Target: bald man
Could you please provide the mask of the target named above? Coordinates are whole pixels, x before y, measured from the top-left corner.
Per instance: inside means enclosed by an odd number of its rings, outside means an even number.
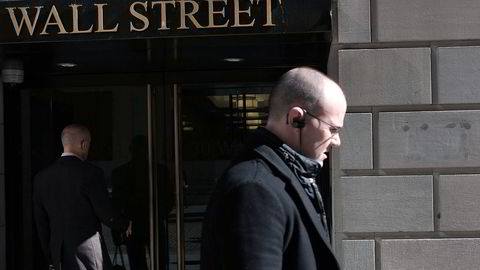
[[[316,182],[316,178],[330,149],[340,145],[339,131],[342,127],[347,106],[344,94],[338,85],[320,72],[311,68],[301,67],[290,70],[282,76],[271,93],[269,115],[266,127],[257,129],[252,139],[237,159],[235,159],[219,181],[209,204],[203,226],[201,261],[201,270],[292,270],[341,269],[330,245],[329,232],[323,202]]]
[[[102,236],[102,223],[120,232],[131,233],[131,225],[128,220],[114,216],[109,199],[105,180],[101,169],[87,162],[91,139],[89,130],[82,125],[72,124],[64,128],[61,135],[61,139],[64,150],[60,158],[53,164],[36,175],[34,183],[34,214],[42,248],[49,262],[58,270],[107,270],[113,268]]]

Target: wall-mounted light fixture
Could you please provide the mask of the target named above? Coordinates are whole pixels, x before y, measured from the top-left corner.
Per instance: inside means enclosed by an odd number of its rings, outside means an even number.
[[[244,61],[244,59],[242,58],[230,57],[232,58],[224,58],[223,60],[227,62],[235,63]]]
[[[72,68],[77,66],[77,64],[68,62],[64,62],[60,63],[57,63],[56,65],[63,68]]]
[[[5,60],[2,66],[2,80],[4,83],[15,84],[19,84],[23,83],[24,79],[24,71],[23,64],[20,60],[12,59],[8,59],[6,60]]]

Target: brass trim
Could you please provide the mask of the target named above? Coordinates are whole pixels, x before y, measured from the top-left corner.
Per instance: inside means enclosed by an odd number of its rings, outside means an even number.
[[[154,178],[154,147],[153,143],[154,137],[154,132],[153,107],[152,89],[150,84],[147,84],[147,116],[148,120],[147,121],[148,155],[148,164],[149,186],[149,218],[150,239],[149,243],[150,249],[150,269],[156,269],[156,262],[158,258],[155,253],[155,226],[156,222],[155,221],[156,217],[155,212],[156,207],[155,206]]]
[[[176,218],[177,240],[177,270],[185,270],[185,253],[184,220],[183,189],[184,185],[183,181],[183,177],[181,177],[180,150],[180,131],[181,129],[179,115],[180,111],[179,100],[179,88],[177,84],[173,84],[174,112],[174,136],[175,168],[175,175],[176,197]]]

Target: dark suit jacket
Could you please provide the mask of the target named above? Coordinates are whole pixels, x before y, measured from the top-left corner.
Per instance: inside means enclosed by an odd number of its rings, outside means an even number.
[[[78,254],[80,245],[96,234],[101,232],[101,222],[120,231],[125,231],[128,225],[128,221],[120,218],[114,218],[103,173],[101,169],[74,156],[66,156],[60,158],[52,165],[36,175],[34,183],[34,214],[38,232],[43,250],[50,262],[57,266],[62,263],[62,270],[79,269],[77,258],[86,254]],[[92,249],[87,256],[103,256],[104,269],[109,269],[111,263],[103,240],[101,250]]]
[[[208,207],[203,227],[201,259],[201,270],[311,270],[320,269],[340,269],[328,240],[328,234],[322,225],[321,221],[311,201],[303,188],[290,169],[272,148],[269,138],[263,138],[243,154],[239,161],[234,164],[223,176],[219,182]]]

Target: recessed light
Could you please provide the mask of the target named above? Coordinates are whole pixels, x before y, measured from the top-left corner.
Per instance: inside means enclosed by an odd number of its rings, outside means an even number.
[[[57,63],[57,66],[65,68],[72,68],[77,66],[78,65],[74,63],[70,63],[66,62],[64,63]]]
[[[227,62],[233,62],[231,63],[236,62],[241,62],[245,60],[242,58],[224,58],[223,60]]]

